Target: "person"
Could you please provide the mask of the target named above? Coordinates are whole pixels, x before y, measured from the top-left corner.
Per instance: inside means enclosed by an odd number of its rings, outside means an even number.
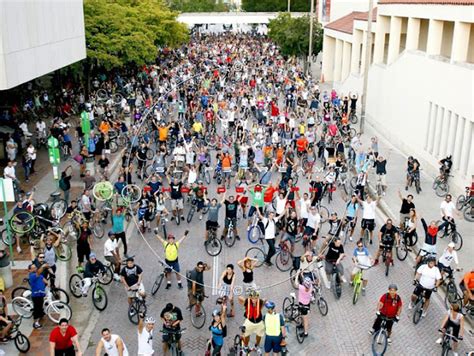
[[[131,306],[132,300],[135,296],[137,291],[140,296],[143,297],[145,296],[145,289],[142,282],[143,278],[143,272],[142,268],[134,263],[134,257],[129,257],[126,261],[126,265],[122,269],[120,274],[122,282],[127,292],[128,300],[128,304]],[[133,310],[130,311],[133,312]]]
[[[262,338],[265,334],[265,326],[263,320],[262,310],[266,300],[260,299],[260,293],[255,290],[251,290],[248,297],[239,296],[239,302],[245,309],[244,315],[245,319],[243,326],[246,328],[243,334],[244,354],[248,353],[248,347],[251,335],[256,333],[255,349],[260,350],[260,343]]]
[[[388,338],[387,340],[390,345],[392,342],[391,338],[393,323],[399,321],[403,303],[401,297],[397,294],[398,289],[397,285],[392,283],[388,287],[388,292],[383,294],[380,298],[377,307],[377,317],[372,327],[369,331],[369,334],[372,335],[380,329],[382,318],[390,318],[386,321],[386,325],[388,333]]]
[[[229,196],[227,200],[224,192],[223,202],[225,209],[225,225],[221,237],[222,240],[227,235],[228,229],[230,225],[230,221],[232,223],[236,240],[240,240],[237,229],[237,210],[239,205],[239,201],[237,201],[233,195]],[[243,207],[243,211],[245,211],[244,209]]]
[[[253,271],[256,267],[258,263],[257,259],[246,256],[243,260],[239,260],[237,264],[242,271],[243,277],[243,284],[244,294],[247,295],[251,289],[256,289],[256,285],[254,281],[254,275]]]
[[[308,219],[304,231],[304,238],[310,239],[310,244],[307,244],[307,249],[315,250],[315,249],[319,231],[322,219],[320,214],[316,206],[311,206],[310,211],[308,215]]]
[[[127,253],[128,253],[127,237],[126,237],[124,224],[125,216],[125,211],[124,207],[112,208],[112,231],[115,235],[117,243],[121,240],[123,247],[123,254],[126,259],[128,257]]]
[[[436,245],[437,241],[437,236],[439,229],[437,225],[436,221],[431,221],[429,227],[426,223],[425,219],[421,217],[421,221],[425,232],[425,237],[424,242],[419,254],[416,259],[416,265],[420,265],[422,258],[428,254],[432,255],[436,255],[437,253]]]
[[[422,265],[417,269],[415,279],[416,286],[414,291],[411,297],[411,301],[409,304],[409,309],[413,309],[413,304],[420,295],[424,292],[425,302],[423,306],[423,310],[422,317],[425,317],[430,303],[430,298],[433,291],[436,291],[436,288],[440,285],[441,281],[441,275],[439,269],[436,265],[436,259],[433,257],[429,257],[427,260],[427,264]]]
[[[311,303],[313,292],[313,281],[308,277],[304,277],[303,282],[298,284],[298,298],[299,310],[302,316],[303,321],[304,333],[305,337],[308,336],[309,324],[309,315]]]
[[[294,284],[296,285],[305,278],[309,278],[314,284],[318,284],[318,266],[317,261],[313,257],[313,253],[310,251],[306,251],[303,256],[301,256],[299,263],[299,267],[298,271],[295,275],[295,280]]]
[[[61,173],[61,177],[58,184],[60,189],[63,191],[64,197],[64,201],[65,199],[67,206],[69,203],[71,186],[72,172],[72,166],[70,165]]]
[[[172,213],[174,218],[179,218],[184,221],[183,208],[183,192],[182,194],[183,183],[175,177],[171,180],[169,176],[167,176],[168,181],[171,189],[170,193],[171,203],[171,207]]]
[[[399,245],[399,236],[397,228],[393,224],[391,219],[387,219],[386,223],[381,228],[378,235],[379,243],[379,247],[376,253],[375,258],[374,265],[378,265],[380,255],[383,250],[387,249],[391,254],[393,249],[394,244]],[[392,259],[392,265],[393,263],[393,257]]]
[[[420,165],[419,161],[415,158],[411,156],[408,157],[407,166],[407,176],[405,190],[408,190],[408,186],[411,186],[415,177],[419,177],[417,178],[420,179]],[[421,192],[421,188],[420,186],[420,190]]]
[[[349,240],[353,242],[353,238],[354,230],[356,225],[358,212],[359,208],[359,204],[357,200],[357,196],[356,195],[352,195],[351,200],[346,203],[346,206],[343,218],[342,219],[343,223],[342,230],[344,230],[347,223],[351,224],[350,225]]]
[[[457,350],[458,346],[458,341],[463,339],[464,333],[464,315],[461,313],[459,304],[451,304],[449,309],[443,319],[441,323],[440,331],[441,331],[443,336],[437,339],[435,343],[441,344],[444,336],[448,329],[452,328],[450,334],[454,336],[452,347],[453,352],[453,356],[458,356]]]
[[[115,280],[120,280],[119,274],[120,272],[121,261],[119,253],[118,245],[114,231],[109,231],[107,240],[104,244],[104,259],[110,262],[114,269],[114,276],[113,276]]]
[[[361,229],[360,238],[363,238],[366,229],[369,231],[370,244],[374,243],[373,242],[373,233],[375,226],[375,212],[377,205],[378,201],[380,197],[374,202],[371,198],[369,194],[364,202],[358,196],[357,199],[363,210],[361,225]]]
[[[225,269],[221,275],[218,290],[219,288],[219,296],[222,298],[227,298],[231,306],[230,311],[228,316],[233,318],[234,314],[234,298],[233,300],[234,293],[235,275],[234,268],[234,264],[228,264]]]
[[[341,241],[340,237],[335,237],[331,238],[327,238],[323,244],[319,253],[319,257],[325,259],[325,270],[328,277],[332,276],[333,269],[334,264],[343,282],[346,283],[344,276],[344,270],[341,261],[345,257],[344,248]],[[327,251],[326,256],[323,257],[322,253],[326,248],[327,246]]]
[[[0,342],[4,342],[8,340],[8,337],[10,333],[10,331],[14,325],[12,321],[10,319],[8,315],[8,307],[6,297],[5,297],[3,288],[0,288],[0,329],[1,327],[0,334]]]
[[[212,268],[206,263],[199,261],[194,269],[187,274],[188,282],[188,300],[190,306],[197,304],[197,298],[198,294],[205,295],[204,282],[204,271],[208,271]]]
[[[86,264],[83,274],[83,279],[84,277],[81,293],[82,291],[83,297],[87,297],[88,291],[92,283],[92,278],[100,274],[106,274],[106,269],[104,265],[103,265],[101,261],[97,260],[95,253],[91,253],[89,256],[89,260]]]
[[[168,342],[171,336],[165,332],[176,332],[181,330],[181,323],[183,320],[181,309],[177,307],[171,303],[167,303],[164,309],[160,312],[160,317],[163,323],[163,332],[162,342],[163,354],[166,355],[168,351]],[[181,339],[181,335],[177,332],[176,336],[178,343],[178,349],[181,350],[182,346]]]
[[[49,268],[47,263],[42,264],[38,269],[35,264],[31,263],[28,268],[29,273],[28,276],[28,280],[31,290],[31,297],[33,304],[33,320],[34,318],[33,328],[38,329],[42,327],[40,321],[45,314],[43,308],[44,298],[46,294],[46,287],[48,283],[46,279],[44,278],[43,273],[44,270]]]
[[[116,334],[112,334],[108,328],[104,328],[101,332],[101,338],[98,343],[96,349],[95,356],[99,356],[102,355],[102,348],[106,352],[108,356],[129,356],[127,348],[124,342],[120,336]]]
[[[354,267],[351,274],[351,285],[353,281],[356,274],[363,269],[369,269],[372,265],[372,260],[369,252],[367,248],[363,245],[363,241],[359,240],[356,247],[353,252],[352,260],[354,264]],[[366,288],[368,284],[368,279],[364,278],[362,282],[362,294],[365,294]]]
[[[447,180],[448,175],[449,176],[453,164],[451,155],[448,155],[448,156],[440,160],[438,163],[440,166],[439,170],[442,177]]]
[[[263,216],[258,208],[257,213],[261,220],[263,226],[264,236],[269,248],[268,253],[265,259],[264,263],[268,266],[272,266],[271,259],[276,253],[275,244],[276,228],[276,224],[283,215],[280,215],[275,217],[275,213],[273,211],[269,211],[268,218]]]
[[[58,325],[51,332],[49,336],[49,342],[50,356],[82,356],[81,348],[77,331],[72,325],[69,325],[69,321],[65,318],[60,319]],[[76,350],[73,348],[76,347]]]
[[[446,199],[442,201],[440,205],[441,214],[443,222],[439,225],[439,230],[444,230],[444,235],[443,237],[447,235],[448,231],[448,229],[451,225],[455,226],[454,215],[456,212],[456,207],[454,203],[453,201],[452,203],[452,196],[451,194],[447,194],[445,198]]]
[[[411,209],[415,209],[415,205],[413,202],[413,195],[410,194],[409,193],[405,199],[401,194],[400,190],[398,190],[398,195],[400,199],[402,202],[400,209],[399,215],[400,217],[400,228],[403,229],[404,227],[404,223],[406,219],[409,219],[409,214]]]
[[[222,311],[218,309],[215,309],[212,314],[212,321],[209,329],[211,332],[211,337],[210,344],[212,347],[212,356],[220,356],[227,330],[226,321],[226,305],[222,305]]]
[[[137,351],[138,356],[151,356],[154,354],[153,343],[153,334],[155,323],[155,319],[150,316],[146,317],[140,313],[138,323],[138,329],[137,327],[138,335],[138,353]]]
[[[416,235],[417,237],[417,233],[416,230],[418,217],[416,211],[413,207],[412,209],[410,209],[408,220],[406,218],[403,224],[403,230],[404,232],[403,237],[407,246],[413,246],[414,244],[413,240]]]
[[[451,265],[453,261],[456,265],[456,269],[459,270],[459,262],[457,253],[454,249],[455,247],[455,243],[451,241],[445,249],[440,257],[438,261],[438,265],[437,265],[443,277],[446,272],[452,273],[452,269]]]
[[[77,241],[77,250],[78,266],[82,266],[84,262],[91,253],[92,237],[92,231],[90,230],[88,221],[84,220],[81,227]]]
[[[387,173],[386,168],[387,160],[383,157],[380,154],[374,162],[374,168],[376,169],[377,183],[381,185],[382,189],[382,195],[385,196],[387,187],[386,178]]]
[[[263,320],[265,327],[265,339],[264,346],[265,356],[269,356],[271,351],[275,355],[279,354],[282,349],[282,343],[286,336],[286,331],[284,319],[283,315],[275,312],[275,303],[271,301],[266,301],[265,306],[268,312],[264,315]]]
[[[468,303],[473,303],[474,301],[474,268],[470,270],[472,271],[466,273],[463,278],[459,285],[461,290],[463,293],[463,305],[468,305]]]
[[[209,233],[210,230],[214,230],[216,233],[215,235],[217,236],[217,230],[219,226],[218,222],[219,220],[219,211],[222,206],[222,204],[217,201],[218,200],[214,198],[210,200],[210,204],[208,208],[208,218],[206,222],[205,241],[204,240],[205,245],[208,241]]]
[[[163,246],[165,254],[165,262],[171,269],[175,271],[176,276],[179,290],[183,288],[181,280],[180,269],[178,258],[178,252],[181,245],[183,243],[189,232],[190,231],[186,230],[183,236],[176,242],[173,234],[168,234],[166,242],[160,235],[156,234],[157,239],[160,241]],[[171,272],[166,268],[165,274],[167,281],[166,289],[171,288]]]

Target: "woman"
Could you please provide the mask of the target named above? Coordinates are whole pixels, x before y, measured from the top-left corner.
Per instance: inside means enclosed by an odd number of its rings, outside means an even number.
[[[30,174],[35,174],[35,164],[37,156],[37,152],[35,147],[34,147],[32,143],[29,143],[28,147],[27,148],[27,155],[30,161]]]
[[[238,261],[238,265],[241,269],[243,273],[243,283],[244,291],[245,295],[248,295],[249,291],[253,289],[253,290],[257,288],[256,283],[255,285],[253,271],[256,266],[258,262],[258,260],[253,258],[247,257],[246,257],[242,260]]]
[[[453,339],[452,350],[453,348],[453,354],[457,355],[456,351],[458,346],[458,338],[463,338],[464,330],[464,317],[460,310],[460,306],[457,304],[452,304],[449,310],[443,319],[441,324],[441,328],[443,336],[436,340],[436,343],[441,344],[445,333],[447,332],[448,328],[452,328],[451,334],[457,339]]]
[[[417,217],[415,209],[411,208],[409,212],[409,217],[405,222],[405,233],[404,237],[405,241],[408,246],[413,246],[413,237],[414,237],[416,233],[417,221]]]
[[[211,338],[210,342],[212,346],[212,354],[209,349],[206,355],[220,356],[224,341],[224,337],[225,337],[227,333],[226,326],[226,320],[225,315],[226,307],[224,304],[222,313],[219,309],[214,310],[212,314],[213,318],[210,328],[211,334]]]
[[[85,220],[82,224],[79,235],[77,241],[77,248],[78,266],[82,267],[84,261],[85,259],[87,263],[87,259],[91,252],[92,238],[92,233],[89,227],[89,223]]]
[[[230,317],[234,317],[234,304],[233,295],[235,279],[234,264],[228,264],[225,271],[221,274],[219,289],[219,296],[223,298],[225,297],[230,303],[230,308],[231,306],[230,313],[227,315]]]
[[[168,211],[165,206],[165,200],[168,198],[163,193],[159,191],[155,193],[156,211],[156,215],[157,227],[160,227],[161,221],[161,217],[165,217],[164,218],[168,215]]]
[[[309,322],[309,314],[313,289],[313,282],[309,277],[305,277],[302,283],[299,284],[298,291],[298,297],[299,309],[301,313],[303,321],[304,335],[306,337],[308,336]]]

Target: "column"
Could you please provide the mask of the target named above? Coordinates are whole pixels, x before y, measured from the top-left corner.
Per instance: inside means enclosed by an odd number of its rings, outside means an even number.
[[[417,50],[418,48],[420,32],[420,23],[421,23],[420,19],[410,17],[408,20],[407,29],[406,50]]]
[[[353,74],[359,74],[360,57],[360,53],[362,40],[362,31],[354,29],[352,46],[351,61],[350,72]]]
[[[333,79],[334,58],[335,46],[335,38],[325,35],[324,36],[323,43],[323,47],[322,74],[326,81],[332,81]]]
[[[438,113],[438,105],[434,104],[432,104],[431,116],[430,135],[429,134],[428,149],[429,153],[433,154],[433,149],[435,142],[435,137],[436,129],[438,118],[437,119]]]
[[[450,134],[449,130],[451,125],[450,125],[452,113],[449,109],[444,109],[444,117],[442,129],[441,145],[440,146],[439,157],[445,157],[447,154],[447,147],[448,139]]]
[[[455,147],[453,155],[453,166],[456,170],[460,168],[461,157],[463,142],[463,132],[465,124],[466,119],[462,117],[458,116],[457,117],[457,122],[458,120],[455,141]]]
[[[441,51],[442,38],[443,32],[443,21],[438,20],[430,19],[428,32],[427,47],[427,55],[440,55]]]
[[[444,107],[440,107],[438,106],[437,114],[437,118],[435,131],[434,144],[434,150],[433,154],[435,157],[439,157],[440,148],[441,144],[442,132],[443,123],[445,118],[444,117],[445,108]]]
[[[342,80],[346,80],[350,73],[351,55],[352,50],[350,42],[344,41],[343,46],[342,70]]]
[[[383,63],[384,59],[385,39],[385,35],[388,29],[386,27],[386,22],[388,22],[388,18],[384,16],[378,16],[376,24],[376,28],[374,48],[374,57],[373,62],[374,64]]]
[[[390,23],[390,33],[388,49],[388,53],[387,64],[392,64],[399,55],[401,34],[402,18],[400,17],[392,16]]]
[[[466,62],[467,60],[469,44],[471,24],[463,22],[456,21],[454,27],[452,47],[451,58],[451,63],[456,62]]]
[[[463,140],[460,163],[460,167],[459,169],[462,175],[467,175],[467,170],[469,163],[469,159],[471,151],[472,140],[473,132],[472,123],[469,119],[465,119],[465,123],[463,133]]]
[[[450,121],[449,132],[446,150],[447,154],[453,155],[454,154],[455,146],[455,139],[457,130],[458,120],[458,115],[454,113],[451,113],[451,117]]]
[[[336,82],[341,81],[342,60],[343,42],[342,40],[338,39],[336,39],[335,59],[334,62],[334,71],[333,80]]]

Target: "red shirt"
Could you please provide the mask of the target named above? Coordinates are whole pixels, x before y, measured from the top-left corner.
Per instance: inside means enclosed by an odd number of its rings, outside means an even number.
[[[278,191],[278,187],[268,186],[264,193],[264,202],[267,203],[271,203],[273,199],[274,195],[274,193]]]
[[[55,350],[64,350],[69,348],[74,345],[73,344],[71,340],[71,338],[77,335],[77,331],[74,327],[69,325],[64,336],[62,335],[60,331],[60,327],[58,326],[53,329],[50,334],[49,339],[50,342],[55,342]]]
[[[400,307],[401,308],[402,307],[402,303],[401,299],[398,295],[394,298],[391,298],[390,294],[388,293],[384,293],[380,299],[380,301],[383,305],[383,306],[380,310],[381,314],[385,316],[390,318],[394,318],[397,314]]]

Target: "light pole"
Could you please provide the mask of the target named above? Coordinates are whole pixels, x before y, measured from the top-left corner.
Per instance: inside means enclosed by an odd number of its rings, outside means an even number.
[[[371,53],[372,45],[372,20],[373,4],[373,0],[369,0],[368,22],[367,29],[366,41],[365,56],[365,62],[363,84],[363,89],[361,101],[361,114],[360,129],[360,133],[364,133],[366,111],[367,97],[368,76],[369,70]]]
[[[307,75],[309,74],[312,54],[313,40],[313,32],[314,12],[314,1],[316,0],[311,0],[310,13],[309,19],[310,23],[309,40],[309,45],[307,63]]]
[[[290,7],[291,9],[291,0],[288,0],[287,12],[291,12]]]

